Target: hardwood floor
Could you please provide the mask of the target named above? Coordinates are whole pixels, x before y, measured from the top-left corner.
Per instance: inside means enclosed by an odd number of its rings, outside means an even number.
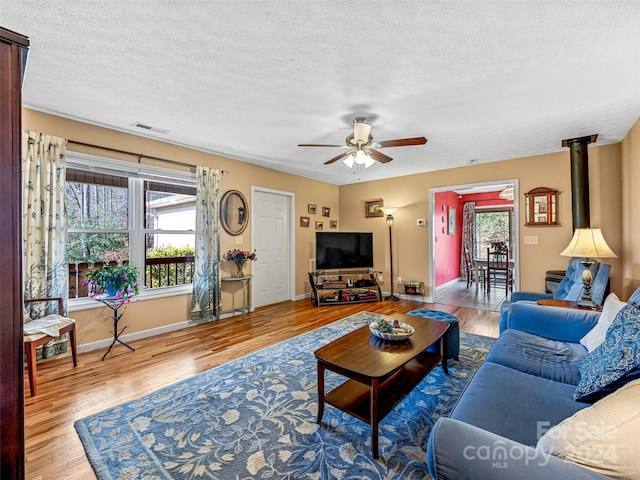
[[[384,314],[403,313],[413,309],[429,308],[451,312],[459,318],[461,331],[496,337],[498,333],[498,312],[439,304],[428,304],[412,301],[382,302],[315,308],[307,299],[263,307],[247,315],[245,320],[238,316],[153,337],[130,342],[136,351],[132,352],[124,347],[116,345],[105,361],[101,361],[103,349],[79,354],[75,370],[67,356],[38,365],[38,396],[25,398],[26,478],[30,480],[71,479],[83,480],[96,479],[73,425],[75,420],[127,401],[141,397],[158,389],[268,346],[330,323],[359,311],[370,311]],[[29,391],[25,373],[25,392]]]

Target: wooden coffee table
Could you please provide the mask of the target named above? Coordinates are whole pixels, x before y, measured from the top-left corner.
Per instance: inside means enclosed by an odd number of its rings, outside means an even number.
[[[378,458],[378,424],[440,361],[447,375],[446,361],[443,357],[443,335],[449,327],[448,323],[421,317],[395,314],[388,317],[412,325],[416,331],[408,340],[397,342],[385,341],[373,335],[367,325],[332,342],[314,352],[317,361],[318,383],[318,409],[317,424],[321,423],[325,402],[371,425],[372,458]],[[350,379],[325,395],[324,388],[324,378],[325,370],[331,370]],[[426,351],[427,347],[439,341],[439,353]]]

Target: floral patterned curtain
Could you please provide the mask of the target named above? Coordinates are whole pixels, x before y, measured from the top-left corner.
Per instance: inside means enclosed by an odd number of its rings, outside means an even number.
[[[24,299],[55,297],[62,297],[65,307],[68,297],[68,267],[66,246],[67,238],[67,225],[65,207],[66,139],[30,131],[23,131],[22,152],[22,176],[23,194],[22,213],[24,252]],[[25,322],[58,312],[50,309],[58,306],[55,302],[36,302],[27,306]],[[64,352],[68,349],[66,335],[43,346],[37,353],[37,358],[47,358]]]
[[[221,173],[219,170],[198,166],[196,170],[196,223],[195,260],[193,280],[192,319],[212,318],[216,316],[221,302],[220,261],[219,228],[219,217],[218,212],[220,177]]]
[[[476,257],[475,252],[475,202],[465,202],[463,209],[462,232],[462,244],[460,266],[460,277],[466,279],[467,275],[466,266],[464,255],[464,247],[468,248],[472,258]]]

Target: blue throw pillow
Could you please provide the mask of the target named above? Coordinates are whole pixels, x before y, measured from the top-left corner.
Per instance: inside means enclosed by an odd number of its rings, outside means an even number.
[[[580,367],[581,378],[574,395],[574,400],[591,402],[612,391],[611,387],[626,374],[640,367],[640,307],[636,304],[629,303],[619,311],[607,332],[604,342],[586,356]]]

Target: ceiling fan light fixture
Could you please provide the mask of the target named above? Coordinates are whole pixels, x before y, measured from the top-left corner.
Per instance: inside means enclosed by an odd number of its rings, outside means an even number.
[[[514,199],[514,186],[512,185],[508,185],[505,189],[500,192],[499,197],[501,199],[507,201],[513,201]]]
[[[354,158],[356,164],[360,165],[365,164],[367,156],[365,152],[360,149],[355,152]]]
[[[375,164],[375,160],[368,155],[365,155],[364,165],[366,169],[374,165]]]
[[[353,168],[355,162],[355,158],[354,154],[351,154],[342,160],[345,165],[349,168]]]
[[[364,144],[368,142],[369,140],[371,125],[366,123],[364,117],[356,117],[354,120],[354,140],[355,142]]]

